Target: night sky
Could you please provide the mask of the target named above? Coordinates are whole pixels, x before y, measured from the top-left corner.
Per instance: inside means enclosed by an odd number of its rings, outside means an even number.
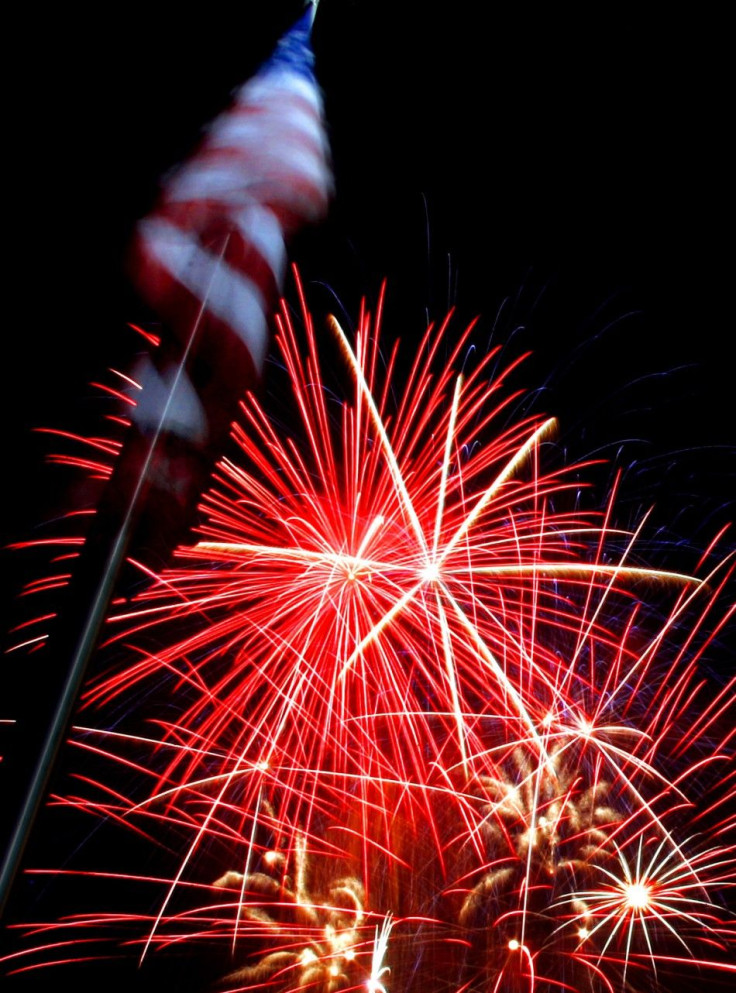
[[[328,223],[298,240],[293,252],[306,280],[329,287],[314,291],[316,309],[327,309],[330,294],[349,315],[388,278],[387,332],[408,342],[454,305],[459,325],[480,314],[483,334],[512,341],[510,354],[533,350],[526,386],[547,388],[541,403],[584,448],[635,437],[631,458],[733,442],[730,365],[723,350],[731,324],[731,278],[721,246],[727,210],[723,80],[706,44],[706,27],[676,22],[642,24],[599,11],[584,23],[561,14],[477,13],[477,5],[461,2],[431,14],[422,3],[405,23],[397,20],[395,4],[325,0],[315,28],[315,45],[335,165],[337,194]],[[285,2],[234,20],[215,4],[205,22],[126,14],[101,21],[91,44],[71,14],[48,24],[33,59],[31,119],[22,123],[24,157],[19,177],[37,214],[17,231],[20,270],[37,281],[6,334],[11,374],[4,394],[8,475],[3,537],[12,540],[38,522],[51,481],[37,469],[49,442],[29,434],[37,426],[59,427],[95,414],[86,384],[134,349],[125,323],[150,318],[127,281],[124,260],[133,225],[151,206],[161,177],[191,151],[204,124],[227,105],[230,93],[263,59],[299,5]],[[714,492],[724,481],[693,478],[694,489]]]
[[[733,368],[725,350],[733,335],[733,276],[720,247],[727,237],[724,79],[709,45],[719,26],[681,22],[642,23],[617,7],[589,9],[582,20],[552,4],[541,14],[526,8],[478,14],[483,5],[462,0],[430,10],[428,4],[323,0],[313,36],[336,176],[336,197],[327,223],[299,237],[293,251],[316,311],[355,316],[362,295],[374,300],[383,278],[388,280],[384,335],[401,338],[408,352],[428,321],[455,307],[457,332],[479,314],[478,347],[503,342],[509,359],[532,350],[517,383],[534,391],[527,408],[559,416],[561,450],[570,458],[590,455],[610,460],[624,471],[620,513],[630,522],[655,503],[652,531],[661,543],[654,556],[682,568],[734,513]],[[93,27],[76,13],[53,13],[28,51],[26,96],[18,114],[19,177],[26,205],[10,245],[18,254],[20,282],[33,278],[4,337],[10,350],[3,394],[5,475],[1,544],[32,537],[63,503],[57,470],[42,465],[51,442],[32,428],[69,426],[94,432],[98,400],[88,385],[139,347],[125,326],[151,317],[128,283],[124,259],[134,223],[151,208],[160,178],[193,149],[202,126],[227,105],[230,91],[254,70],[299,9],[299,3],[275,2],[254,13],[251,5],[209,4],[195,18],[104,10]],[[11,600],[31,569],[20,552],[4,552],[2,600],[12,618],[19,614]],[[595,500],[601,501],[614,468],[597,469]],[[24,714],[30,668],[13,704]]]

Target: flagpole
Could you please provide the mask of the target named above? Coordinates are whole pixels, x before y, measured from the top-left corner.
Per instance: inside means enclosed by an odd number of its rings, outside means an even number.
[[[151,437],[120,522],[112,537],[99,532],[87,537],[69,593],[71,615],[60,634],[59,654],[64,655],[64,633],[72,631],[69,668],[28,788],[0,873],[0,919],[4,913],[18,871],[60,750],[69,730],[73,714],[90,660],[97,644],[101,628],[135,528],[157,449],[167,423],[171,405],[199,330],[207,305],[206,293],[179,362],[156,428]],[[85,586],[91,582],[92,598],[88,609],[74,622],[74,603],[85,601]],[[121,480],[114,471],[102,498],[115,491]],[[221,247],[220,262],[225,252],[229,236]],[[210,281],[210,286],[217,272],[214,266]]]
[[[160,439],[170,439],[176,456],[177,434],[168,417],[179,385],[181,395],[197,396],[198,381],[187,377],[186,363],[194,344],[207,352],[206,368],[214,351],[220,356],[218,370],[233,394],[226,403],[218,391],[215,404],[204,411],[215,425],[211,444],[223,445],[243,392],[260,374],[268,343],[268,319],[274,286],[281,292],[280,260],[286,258],[285,240],[295,223],[308,223],[324,215],[331,187],[331,176],[320,140],[313,137],[321,134],[321,100],[314,89],[306,111],[304,78],[311,79],[311,60],[308,56],[305,71],[302,21],[310,33],[318,3],[312,0],[304,6],[293,46],[281,38],[274,51],[279,70],[278,113],[274,108],[271,118],[289,139],[303,142],[303,155],[278,176],[281,187],[274,193],[276,204],[243,202],[242,178],[235,169],[234,190],[226,190],[218,206],[226,213],[237,202],[231,221],[235,238],[226,237],[218,255],[197,241],[198,232],[181,226],[189,205],[199,208],[198,198],[213,200],[212,167],[219,182],[218,166],[240,162],[246,171],[258,156],[252,147],[240,148],[240,131],[226,128],[214,157],[196,158],[153,214],[139,226],[138,251],[139,292],[156,308],[170,304],[172,293],[182,302],[182,309],[160,315],[171,331],[179,358],[161,413],[137,407],[129,433],[107,486],[72,579],[55,644],[59,656],[70,658],[68,672],[51,720],[0,874],[0,916],[4,910],[72,716],[129,545],[141,518]],[[170,544],[176,526],[191,523],[184,519],[205,482],[203,470],[212,454],[191,444],[187,453],[188,496],[177,508],[181,519],[156,522]],[[299,112],[296,116],[281,104],[297,93]],[[242,271],[251,255],[262,259],[253,272]],[[256,121],[263,118],[262,89],[258,92]],[[267,180],[271,175],[271,152],[262,167]],[[234,256],[243,244],[249,249],[240,260]],[[191,195],[189,181],[205,185]],[[281,216],[290,218],[288,229],[281,227]],[[248,83],[240,92],[248,100]]]

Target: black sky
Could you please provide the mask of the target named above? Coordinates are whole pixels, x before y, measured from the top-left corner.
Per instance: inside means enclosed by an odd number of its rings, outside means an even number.
[[[374,295],[382,278],[389,278],[388,330],[410,340],[425,321],[456,305],[460,322],[477,315],[502,338],[522,324],[514,349],[535,351],[527,385],[540,386],[553,377],[542,406],[562,417],[565,428],[596,433],[590,444],[636,435],[662,449],[733,443],[728,343],[731,279],[722,247],[727,211],[723,78],[709,47],[714,26],[630,19],[620,10],[598,10],[583,20],[561,12],[478,12],[480,4],[459,2],[431,12],[426,4],[399,5],[363,0],[323,0],[314,37],[335,163],[337,195],[329,222],[294,246],[306,279],[325,283],[352,314],[362,293]],[[3,517],[3,538],[13,539],[43,512],[36,500],[37,466],[47,443],[28,437],[31,427],[62,425],[109,363],[124,361],[127,322],[148,316],[127,283],[123,262],[133,223],[151,207],[161,176],[191,151],[203,125],[227,104],[230,92],[266,55],[299,4],[245,5],[237,16],[221,4],[192,19],[119,11],[92,25],[68,12],[47,23],[29,61],[31,118],[24,118],[20,178],[27,202],[18,236],[20,275],[34,278],[9,331],[8,388],[4,391],[9,509]],[[630,385],[651,374],[662,374],[637,388]]]

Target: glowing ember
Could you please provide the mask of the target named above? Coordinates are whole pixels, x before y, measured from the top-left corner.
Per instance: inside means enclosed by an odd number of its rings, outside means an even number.
[[[634,883],[626,886],[624,890],[626,906],[634,910],[645,910],[650,904],[650,892],[649,887],[640,883]]]

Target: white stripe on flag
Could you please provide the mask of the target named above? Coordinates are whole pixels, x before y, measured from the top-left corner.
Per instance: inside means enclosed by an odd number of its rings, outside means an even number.
[[[255,146],[258,155],[271,150],[257,147],[263,136],[282,138],[291,141],[298,139],[314,145],[319,148],[323,147],[322,131],[318,120],[310,110],[300,105],[293,104],[279,109],[278,114],[269,115],[252,113],[245,107],[240,115],[236,112],[208,135],[206,145],[207,149],[221,149],[231,147],[236,151],[243,145],[249,145],[251,149]],[[279,129],[284,129],[282,134],[276,134]]]
[[[138,362],[133,372],[133,377],[140,389],[132,396],[136,402],[131,414],[131,420],[146,434],[158,428],[165,409],[165,425],[167,430],[200,445],[206,442],[208,435],[207,420],[204,408],[194,387],[185,371],[171,363],[162,371],[156,369],[149,356],[145,355]],[[173,388],[178,374],[178,381]]]
[[[198,162],[176,178],[167,191],[168,203],[187,202],[214,199],[226,206],[245,204],[253,197],[252,188],[260,188],[265,183],[272,182],[274,198],[279,202],[293,200],[294,190],[291,185],[285,185],[284,173],[290,173],[290,183],[305,181],[316,186],[323,186],[323,174],[322,155],[299,144],[289,147],[284,142],[279,151],[260,156],[244,180],[244,163],[234,155],[231,161]]]
[[[259,288],[252,280],[228,266],[223,259],[204,250],[194,241],[192,235],[159,218],[152,217],[142,222],[142,232],[150,254],[179,282],[197,298],[206,301],[207,309],[232,329],[248,348],[255,368],[260,375],[264,364],[268,341],[268,328],[266,314],[266,303]]]
[[[309,103],[315,109],[315,113],[319,116],[321,112],[321,98],[311,82],[298,73],[286,68],[278,69],[269,68],[267,72],[262,72],[246,82],[237,92],[235,101],[236,105],[247,102],[251,104],[271,103],[280,90],[286,91]]]
[[[282,227],[273,212],[257,203],[253,203],[237,213],[234,218],[238,229],[243,239],[253,245],[266,262],[273,273],[278,286],[282,285],[286,270],[287,256]]]

